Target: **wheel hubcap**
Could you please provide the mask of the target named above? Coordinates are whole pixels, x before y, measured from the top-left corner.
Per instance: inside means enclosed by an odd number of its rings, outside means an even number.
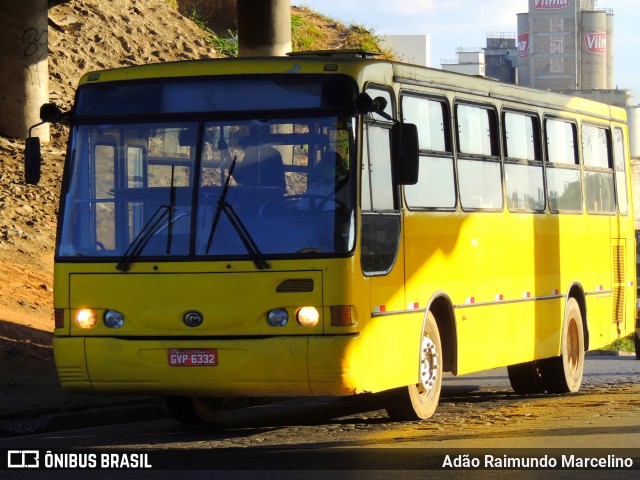
[[[575,373],[578,367],[579,361],[580,352],[579,341],[579,335],[578,330],[575,319],[571,319],[568,330],[567,335],[567,355],[568,367],[571,373]]]
[[[427,396],[431,391],[438,378],[439,365],[437,348],[434,342],[425,334],[422,340],[421,346],[420,369],[420,393]]]

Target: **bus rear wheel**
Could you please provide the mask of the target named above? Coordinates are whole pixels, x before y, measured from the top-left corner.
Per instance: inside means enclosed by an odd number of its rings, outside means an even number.
[[[186,397],[172,396],[170,397],[165,397],[165,404],[170,415],[176,420],[185,424],[207,424],[214,423],[220,413],[224,410],[225,398],[201,397]]]
[[[549,393],[573,393],[578,391],[581,385],[584,368],[585,349],[584,344],[584,330],[581,311],[577,302],[574,298],[570,298],[566,305],[562,336],[561,356],[550,358],[539,361],[541,376],[545,389]]]
[[[392,390],[386,393],[386,403],[385,407],[388,414],[393,420],[403,421],[422,420],[430,418],[436,410],[439,400],[443,374],[441,341],[436,321],[432,313],[428,312],[421,340],[419,360],[419,375],[420,383]]]

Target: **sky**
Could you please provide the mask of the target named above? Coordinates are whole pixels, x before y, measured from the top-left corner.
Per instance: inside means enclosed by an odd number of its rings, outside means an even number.
[[[432,67],[440,68],[440,59],[456,59],[456,47],[486,47],[486,32],[502,32],[517,33],[517,14],[528,12],[528,0],[291,0],[292,5],[305,6],[348,25],[353,23],[371,30],[378,36],[403,34],[410,35],[426,34],[430,36]],[[640,67],[636,59],[640,50],[640,36],[638,32],[638,0],[597,0],[597,9],[613,9],[614,20],[615,81],[618,88],[632,90],[634,104],[640,103]]]

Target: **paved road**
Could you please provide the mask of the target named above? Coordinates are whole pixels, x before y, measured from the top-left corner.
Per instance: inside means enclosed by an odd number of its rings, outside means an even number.
[[[124,449],[130,452],[149,451],[156,466],[187,466],[229,470],[223,478],[273,478],[273,468],[283,468],[277,478],[304,478],[339,478],[323,475],[330,468],[341,470],[340,478],[366,478],[354,475],[366,468],[374,479],[383,471],[403,472],[402,478],[424,478],[425,469],[441,467],[446,455],[453,459],[458,455],[482,456],[486,452],[493,455],[528,453],[538,458],[552,452],[582,456],[602,455],[609,458],[635,458],[636,469],[640,462],[640,362],[633,357],[587,357],[583,391],[573,395],[554,395],[518,396],[510,390],[505,368],[446,380],[441,404],[434,418],[426,422],[390,422],[375,396],[300,399],[225,412],[217,428],[183,426],[168,419],[5,439],[0,440],[0,449],[43,449],[96,447],[108,451]],[[499,478],[503,470],[471,470],[456,473],[473,478]],[[580,478],[613,478],[610,471],[580,469]],[[567,470],[553,470],[553,478],[576,478],[576,473],[563,477]],[[622,478],[631,478],[638,473],[623,469],[614,473]],[[432,478],[456,472],[439,469]],[[525,477],[541,470],[523,470]],[[176,478],[174,473],[160,478]]]

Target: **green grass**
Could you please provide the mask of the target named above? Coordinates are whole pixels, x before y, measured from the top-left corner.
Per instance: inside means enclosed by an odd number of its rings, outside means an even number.
[[[612,351],[617,351],[634,352],[635,348],[633,334],[628,336],[621,339],[617,340],[611,344],[601,349],[601,350]]]
[[[348,28],[348,34],[346,43],[352,48],[356,48],[369,51],[379,52],[381,49],[377,38],[374,33],[362,25],[352,24]]]
[[[226,36],[220,36],[213,33],[209,40],[219,54],[229,57],[237,57],[238,53],[238,33],[230,30],[228,30]]]
[[[322,38],[323,32],[317,27],[310,24],[306,24],[303,17],[296,15],[292,15],[291,22],[292,45],[293,51],[304,51],[313,49],[314,44]]]
[[[345,34],[341,41],[341,48],[366,50],[367,51],[380,52],[382,58],[395,59],[395,52],[381,48],[379,40],[373,31],[362,25],[352,23],[351,25],[346,26],[329,17],[317,13],[307,8],[311,12],[328,23],[337,25]],[[317,46],[326,44],[326,34],[323,29],[305,20],[304,15],[292,15],[291,20],[292,46],[293,51],[305,51],[327,48]],[[207,24],[207,18],[198,7],[198,2],[191,5],[188,17],[202,30],[208,34],[208,41],[221,56],[236,57],[238,53],[238,32],[229,30],[226,34],[220,34],[211,30]],[[164,0],[170,5],[177,4],[175,0]]]
[[[192,21],[201,29],[208,32],[211,32],[207,25],[207,17],[198,9],[196,5],[192,5],[189,14],[188,18]]]
[[[220,35],[211,30],[207,23],[207,17],[201,12],[196,4],[192,4],[188,17],[192,21],[202,30],[209,35],[207,40],[209,44],[213,46],[220,55],[230,57],[236,57],[238,53],[238,35],[236,30],[236,32],[229,30],[227,31],[226,35]]]

